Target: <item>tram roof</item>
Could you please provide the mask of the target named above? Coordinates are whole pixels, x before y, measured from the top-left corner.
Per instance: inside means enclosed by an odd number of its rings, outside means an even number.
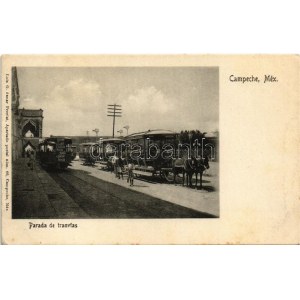
[[[156,129],[154,130],[150,130],[142,132],[134,133],[127,136],[126,135],[126,139],[131,138],[139,137],[144,136],[163,135],[173,135],[178,134],[175,132],[170,130]]]

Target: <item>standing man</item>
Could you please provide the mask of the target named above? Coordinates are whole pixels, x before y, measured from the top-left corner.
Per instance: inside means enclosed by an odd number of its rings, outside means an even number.
[[[115,175],[115,177],[119,178],[118,177],[118,172],[119,158],[117,154],[115,154],[112,158],[112,163]]]
[[[29,166],[31,170],[33,170],[35,166],[35,153],[32,149],[32,151],[30,151],[29,158]]]
[[[129,163],[128,166],[128,175],[127,182],[131,183],[130,184],[130,186],[133,186],[134,176],[133,171],[134,167],[133,163]]]

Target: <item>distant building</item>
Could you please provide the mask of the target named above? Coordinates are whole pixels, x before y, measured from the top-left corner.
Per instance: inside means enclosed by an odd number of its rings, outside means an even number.
[[[43,119],[43,109],[34,110],[30,109],[19,108],[20,103],[19,102],[20,95],[18,82],[17,71],[16,67],[13,67],[12,70],[12,159],[15,160],[18,158],[25,156],[26,151],[36,151],[39,141],[42,137]]]

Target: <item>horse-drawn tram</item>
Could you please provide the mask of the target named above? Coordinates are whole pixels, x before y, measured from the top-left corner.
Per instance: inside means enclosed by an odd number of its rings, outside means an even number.
[[[79,156],[80,160],[82,160],[84,165],[94,165],[96,161],[97,152],[96,154],[95,151],[97,151],[97,147],[95,147],[96,144],[92,142],[86,142],[88,143],[83,143],[79,144]]]
[[[145,176],[150,177],[155,176],[159,176],[169,181],[173,180],[173,177],[170,178],[169,174],[172,173],[173,168],[172,163],[174,151],[178,144],[178,133],[168,130],[148,130],[148,131],[136,133],[130,135],[126,137],[125,155],[128,162],[132,162],[134,164],[134,168],[133,172],[135,176]]]
[[[121,145],[125,144],[125,140],[122,138],[108,138],[104,139],[100,139],[99,144],[97,145],[99,149],[98,157],[97,161],[98,160],[101,166],[107,168],[108,170],[112,170],[113,168],[113,164],[112,160],[116,153],[120,153],[121,149]]]
[[[72,139],[65,137],[66,138],[56,137],[51,137],[45,139],[39,143],[38,156],[42,166],[53,168],[62,169],[66,169],[70,164],[72,160]]]

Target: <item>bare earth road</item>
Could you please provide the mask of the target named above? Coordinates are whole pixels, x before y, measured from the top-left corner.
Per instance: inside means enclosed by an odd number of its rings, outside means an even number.
[[[54,173],[49,174],[81,208],[93,218],[194,218],[209,217],[209,215],[161,200],[123,187],[119,185],[113,184],[91,176],[80,170],[68,170],[61,173]]]
[[[117,184],[100,179],[89,175],[87,171],[70,168],[62,172],[51,172],[43,170],[38,164],[33,172],[27,168],[26,163],[20,160],[16,162],[13,171],[13,218],[31,219],[46,218],[76,219],[87,218],[210,218],[215,216],[210,214],[165,201],[160,199]]]

